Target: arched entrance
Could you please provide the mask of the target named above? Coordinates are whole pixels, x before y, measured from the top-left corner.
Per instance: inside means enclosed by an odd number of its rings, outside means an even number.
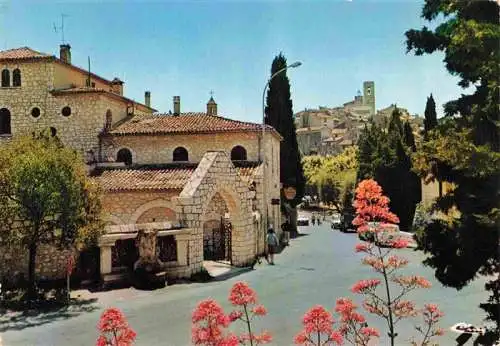
[[[223,197],[217,191],[214,195],[206,208],[203,221],[203,260],[220,261],[224,261],[232,263],[232,226],[229,209]]]

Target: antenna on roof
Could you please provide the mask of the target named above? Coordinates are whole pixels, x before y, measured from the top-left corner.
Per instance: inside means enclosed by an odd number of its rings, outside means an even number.
[[[64,44],[65,43],[64,30],[64,18],[69,16],[65,14],[61,14],[61,24],[58,28],[54,22],[53,25],[53,26],[55,33],[58,33],[59,30],[61,33],[61,38],[62,42],[60,43]]]

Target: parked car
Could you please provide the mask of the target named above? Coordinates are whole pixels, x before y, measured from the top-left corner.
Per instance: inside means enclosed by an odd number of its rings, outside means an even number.
[[[341,221],[341,216],[338,214],[332,214],[331,227],[333,229],[340,229],[341,227],[342,219]]]
[[[299,215],[297,219],[297,226],[309,226],[309,218],[307,216],[301,215],[301,216]]]
[[[355,217],[354,213],[348,212],[344,212],[341,217],[341,224],[340,231],[345,232],[354,233],[356,232],[356,228],[352,223]]]
[[[417,243],[415,239],[415,235],[412,233],[404,232],[400,231],[399,226],[394,224],[385,225],[384,229],[379,232],[377,238],[378,245],[382,247],[387,246],[394,241],[398,239],[404,239],[408,241],[408,248],[417,248]],[[365,232],[358,235],[361,240],[373,242],[374,240],[374,232]],[[375,227],[374,223],[369,223],[369,226]]]

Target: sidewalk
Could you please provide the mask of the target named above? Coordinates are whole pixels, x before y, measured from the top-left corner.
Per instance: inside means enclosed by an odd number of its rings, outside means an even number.
[[[217,281],[221,280],[225,280],[232,277],[252,270],[252,267],[236,267],[232,266],[228,261],[204,261],[203,266],[212,277]]]

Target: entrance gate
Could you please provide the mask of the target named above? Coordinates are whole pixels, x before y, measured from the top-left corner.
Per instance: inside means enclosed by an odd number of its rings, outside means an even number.
[[[204,232],[209,232],[209,236],[204,238],[204,260],[221,261],[228,261],[232,263],[231,254],[231,236],[232,226],[230,222],[221,217],[220,227],[212,228],[211,230],[207,230]]]

